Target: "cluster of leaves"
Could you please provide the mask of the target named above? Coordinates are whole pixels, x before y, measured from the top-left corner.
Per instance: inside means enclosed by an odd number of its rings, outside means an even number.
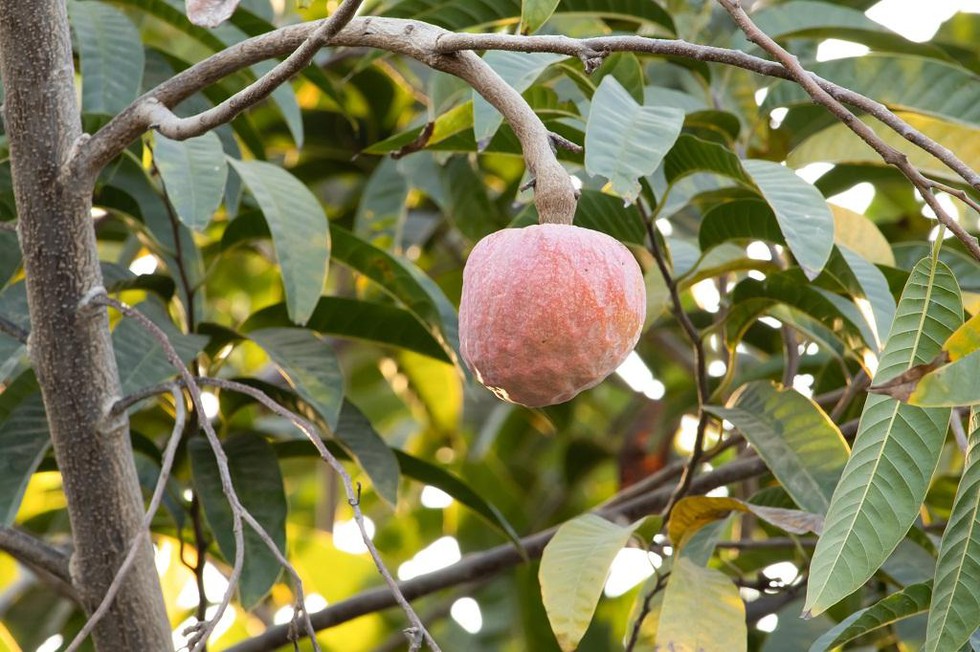
[[[149,134],[103,171],[93,200],[105,286],[159,324],[196,373],[242,380],[314,420],[364,484],[362,508],[378,524],[375,540],[393,568],[444,535],[472,553],[563,523],[538,568],[520,567],[466,588],[482,606],[483,628],[472,635],[444,616],[460,592],[423,598],[420,608],[447,649],[636,649],[828,649],[849,642],[958,650],[980,624],[976,590],[980,466],[972,435],[965,453],[947,433],[950,417],[961,431],[966,414],[951,408],[980,402],[979,323],[980,299],[980,267],[953,241],[932,245],[921,202],[904,179],[793,84],[697,61],[617,53],[588,76],[577,59],[547,53],[487,52],[483,58],[526,99],[550,130],[585,148],[558,154],[583,187],[575,223],[611,234],[631,247],[646,272],[649,310],[637,355],[665,390],[655,402],[615,377],[567,404],[534,411],[501,403],[474,383],[458,361],[456,311],[465,254],[483,235],[536,220],[518,140],[493,107],[461,81],[384,53],[328,51],[268,101],[205,136],[180,142]],[[923,133],[954,148],[970,167],[980,168],[979,16],[956,14],[928,44],[912,44],[865,17],[868,0],[772,2],[752,15],[762,29],[792,50],[809,70],[882,102]],[[368,558],[336,549],[328,532],[350,515],[309,444],[288,424],[242,396],[221,391],[215,416],[241,500],[291,558],[310,592],[335,603],[377,583]],[[287,21],[323,17],[322,5],[277,15],[268,0],[245,0],[226,25],[210,30],[191,25],[177,0],[69,1],[86,130],[94,131],[145,91],[214,52]],[[710,2],[599,0],[465,2],[389,0],[367,4],[365,14],[425,20],[456,31],[498,27],[575,36],[638,34],[754,49]],[[4,522],[56,541],[69,532],[38,387],[21,340],[0,334],[0,513]],[[189,430],[153,531],[174,626],[199,612],[193,586],[205,556],[220,567],[235,554],[230,515],[208,446]],[[727,485],[728,497],[688,497],[675,503],[663,537],[657,517],[621,526],[586,512],[632,482],[684,460],[675,434],[699,411],[710,413],[708,464],[720,470],[754,450],[766,470]],[[32,650],[53,634],[76,632],[85,619],[73,603],[42,584],[16,583],[17,567],[2,557],[0,646]],[[268,625],[290,598],[274,556],[249,537],[234,621],[214,643],[229,645]],[[159,345],[133,322],[117,320],[112,336],[125,394],[151,388],[175,376]],[[144,490],[153,491],[174,410],[166,397],[144,401],[130,410],[134,454]],[[29,331],[17,240],[0,229],[0,316]],[[651,578],[624,595],[599,600],[607,572],[624,544],[651,545]],[[403,627],[395,615],[377,614],[322,632],[320,640],[339,649],[369,649]],[[700,332],[713,369],[708,404],[698,405],[694,364],[675,312],[683,309]],[[177,114],[192,114],[226,98],[272,66],[266,63],[229,77],[179,105]],[[883,128],[879,133],[931,177],[971,192],[938,162]],[[816,45],[827,37],[862,42],[868,55],[815,64]],[[825,202],[861,182],[873,186],[874,199],[862,215]],[[677,307],[649,249],[651,235],[662,246],[683,304]],[[0,218],[16,217],[8,164],[0,166]],[[425,509],[418,498],[428,484],[456,499],[448,509]],[[811,185],[792,171],[816,161],[835,165]],[[798,578],[781,585],[764,574],[780,561],[797,567]],[[863,398],[868,379],[893,394]],[[773,612],[780,618],[769,634],[754,625]]]

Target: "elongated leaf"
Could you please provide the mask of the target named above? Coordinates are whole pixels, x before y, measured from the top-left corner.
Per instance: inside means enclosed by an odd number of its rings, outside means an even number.
[[[333,254],[335,260],[373,280],[386,292],[400,301],[427,327],[431,335],[440,343],[447,355],[455,364],[459,365],[458,320],[456,310],[442,291],[432,280],[411,263],[404,259],[390,254],[367,243],[340,227],[332,224]]]
[[[774,212],[788,246],[809,279],[815,279],[829,257],[834,241],[834,222],[833,217],[822,195],[813,187],[784,166],[767,161],[747,160],[741,164]]]
[[[950,247],[944,247],[940,252],[940,260],[946,264],[953,272],[961,289],[965,291],[980,292],[980,265],[971,257]],[[893,248],[898,266],[904,269],[911,270],[921,258],[930,255],[932,245],[925,242],[903,242],[895,244]]]
[[[375,246],[390,251],[396,251],[401,245],[402,228],[407,215],[407,199],[409,188],[394,159],[386,158],[375,169],[364,188],[354,223],[354,232]]]
[[[154,160],[167,190],[168,197],[182,222],[191,229],[201,231],[209,224],[223,197],[227,176],[227,165],[221,142],[215,133],[209,132],[201,136],[183,141],[170,140],[159,134],[155,134]]]
[[[875,224],[865,216],[834,204],[829,204],[834,218],[835,227],[834,234],[836,244],[850,249],[872,263],[894,267],[897,264],[890,244]]]
[[[502,51],[489,51],[482,59],[507,83],[520,93],[528,89],[547,67],[556,62],[567,58],[563,55],[548,53],[526,53]],[[478,150],[483,150],[502,123],[502,115],[477,92],[473,90],[473,127]],[[528,3],[542,5],[541,0],[525,0],[525,10]],[[558,4],[553,0],[544,0],[544,4]]]
[[[522,0],[521,21],[519,30],[521,34],[532,34],[545,23],[552,14],[559,3],[559,0]]]
[[[719,144],[703,140],[688,134],[682,134],[666,156],[664,162],[664,172],[668,182],[674,183],[686,176],[700,172],[710,172],[731,178],[742,183],[751,184],[751,179],[742,167],[741,161],[736,154],[729,149]]]
[[[773,210],[765,202],[754,199],[741,199],[723,203],[711,208],[704,214],[698,233],[701,250],[706,251],[724,242],[734,240],[761,240],[779,244],[786,244]]]
[[[933,593],[927,628],[926,652],[937,652],[960,649],[980,627],[980,597],[976,589],[980,576],[980,459],[980,427],[974,426],[970,435],[963,476],[960,481],[940,547],[936,569]],[[974,385],[978,376],[973,376]]]
[[[278,166],[260,161],[242,161],[227,159],[256,199],[268,223],[281,269],[287,304],[291,319],[298,324],[305,324],[319,300],[327,274],[331,243],[328,221],[319,202],[313,194],[293,176]]]
[[[11,525],[16,515],[31,476],[37,468],[50,444],[50,437],[42,397],[33,374],[29,372],[20,376],[0,394],[0,448],[4,453],[0,458],[0,524]]]
[[[123,393],[128,394],[157,384],[177,375],[178,371],[168,360],[160,343],[140,325],[135,320],[123,319],[114,330],[112,334],[114,352],[119,371]],[[165,332],[170,342],[184,362],[188,362],[201,351],[207,343],[207,337],[199,335],[181,333],[172,322],[163,307],[154,301],[147,301],[139,304],[138,309]]]
[[[345,400],[342,407],[336,429],[336,435],[353,453],[358,463],[371,479],[377,493],[393,507],[397,506],[397,493],[400,474],[398,461],[391,449],[377,432],[368,419],[356,406]]]
[[[881,600],[874,605],[853,614],[815,641],[809,648],[809,652],[822,652],[834,649],[858,638],[899,621],[928,611],[932,592],[931,582],[911,585]],[[953,647],[943,649],[954,650],[959,648]]]
[[[656,635],[657,649],[697,652],[739,652],[747,649],[747,630],[745,620],[745,608],[737,588],[728,576],[715,569],[702,567],[682,556],[674,561],[660,611],[660,617]]]
[[[114,115],[126,107],[139,93],[143,73],[144,53],[139,32],[126,15],[109,5],[101,2],[87,1],[73,1],[68,3],[68,9],[78,48],[82,78],[82,109],[87,113]]]
[[[411,312],[393,305],[340,297],[322,297],[307,323],[307,328],[323,334],[374,342],[382,345],[402,348],[444,361],[451,362],[446,352],[427,329]],[[263,309],[252,315],[241,328],[243,332],[261,328],[290,326],[290,322],[285,304],[281,303]]]
[[[607,76],[600,84],[593,98],[586,129],[585,148],[585,167],[590,175],[601,175],[609,179],[614,191],[631,204],[640,192],[639,179],[653,173],[679,136],[684,118],[683,111],[671,108],[649,107],[639,105],[613,76]]]
[[[643,523],[643,519],[625,527],[614,524],[596,515],[586,514],[564,523],[544,549],[539,570],[542,599],[553,631],[563,651],[575,650],[590,623],[612,562],[616,555],[625,545],[636,529]]]
[[[767,381],[756,381],[743,386],[730,399],[727,407],[706,407],[712,414],[730,421],[749,441],[791,497],[802,509],[819,514],[826,514],[833,493],[848,458],[849,449],[838,428],[816,403],[791,389],[779,390]]]
[[[886,279],[878,268],[853,251],[842,245],[837,248],[851,272],[849,281],[846,286],[853,297],[865,300],[868,308],[863,314],[882,345],[891,329],[896,307]]]
[[[343,375],[330,344],[309,330],[296,328],[269,328],[252,331],[248,336],[265,350],[300,396],[314,407],[331,429],[336,428],[341,409],[344,392],[344,382]]]
[[[831,502],[824,533],[819,540],[813,558],[805,608],[808,614],[820,613],[862,585],[881,565],[902,539],[916,517],[939,457],[949,420],[949,409],[925,409],[903,404],[887,396],[873,395],[866,400],[853,450]],[[879,384],[937,356],[943,341],[962,323],[962,308],[956,281],[946,264],[925,258],[914,268],[906,286],[874,380]]]
[[[394,452],[398,461],[400,470],[403,475],[440,489],[479,515],[511,540],[523,555],[524,550],[519,537],[513,527],[496,507],[485,499],[462,480],[439,467],[395,448]]]
[[[924,407],[951,407],[971,405],[980,403],[980,350],[974,352],[954,362],[940,367],[922,377],[908,399],[909,404]]]
[[[233,486],[242,504],[263,527],[282,552],[286,550],[286,533],[285,526],[287,507],[281,473],[272,447],[259,436],[242,435],[224,441],[223,448],[227,456]],[[217,462],[208,442],[202,438],[194,438],[187,443],[194,486],[213,534],[224,557],[230,562],[234,559],[236,550],[231,507],[222,491]],[[254,608],[276,582],[281,569],[275,556],[249,526],[244,525],[244,562],[239,589],[242,605],[247,609]]]
[[[724,518],[733,512],[751,513],[774,525],[794,534],[819,533],[822,527],[822,516],[797,510],[755,505],[731,497],[687,496],[678,501],[671,512],[668,524],[668,535],[671,541],[680,552],[685,551],[687,542],[707,525]]]
[[[893,109],[913,111],[980,129],[980,77],[959,66],[932,58],[893,54],[871,53],[863,56],[844,58],[811,64],[807,70],[879,101]],[[811,101],[798,85],[778,81],[769,91],[763,109]]]

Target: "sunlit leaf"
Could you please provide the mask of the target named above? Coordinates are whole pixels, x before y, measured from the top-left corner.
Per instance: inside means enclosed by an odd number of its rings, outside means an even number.
[[[830,255],[834,240],[834,222],[833,217],[822,195],[811,185],[803,180],[787,167],[767,161],[747,160],[741,164],[772,209],[789,248],[809,279],[814,279],[823,267]]]
[[[212,131],[201,136],[183,141],[171,140],[159,134],[155,134],[154,161],[162,178],[170,200],[180,220],[189,228],[200,231],[207,226],[223,198],[227,176],[227,165],[221,142]]]
[[[672,108],[650,107],[639,105],[613,76],[607,76],[600,84],[593,98],[586,129],[585,148],[585,167],[590,175],[601,175],[609,179],[613,190],[628,202],[634,201],[640,192],[639,178],[649,175],[659,166],[667,152],[678,138],[683,121],[683,112]]]
[[[829,204],[835,222],[834,236],[836,245],[848,247],[871,263],[895,267],[896,263],[890,244],[875,224],[865,216],[834,204]]]
[[[980,314],[976,314],[966,322],[951,335],[945,343],[943,347],[948,354],[951,361],[955,361],[972,353],[980,348]]]
[[[538,30],[549,18],[559,3],[559,0],[522,0],[520,31],[521,34],[531,34]]]
[[[745,606],[736,587],[728,576],[715,569],[702,567],[683,556],[674,561],[660,611],[660,617],[656,635],[657,649],[691,652],[739,652],[747,649],[747,630],[745,620]]]
[[[82,78],[82,109],[87,113],[114,115],[130,104],[139,94],[143,71],[144,53],[139,32],[126,15],[108,4],[100,2],[74,0],[68,3],[68,9],[78,48]]]
[[[252,435],[239,435],[225,441],[222,446],[226,454],[233,486],[242,504],[263,527],[282,552],[286,551],[286,538],[285,525],[287,509],[282,476],[273,450],[263,438]],[[236,550],[231,506],[223,492],[217,463],[209,444],[204,438],[194,438],[187,443],[195,491],[202,504],[207,521],[223,556],[230,563],[234,560]],[[256,606],[275,584],[281,569],[276,557],[250,526],[244,525],[244,562],[239,589],[242,604],[247,610]]]
[[[949,418],[949,409],[927,409],[911,406],[885,396],[873,395],[866,400],[853,450],[831,502],[824,531],[814,552],[805,610],[810,614],[820,613],[861,586],[881,565],[902,539],[917,515],[942,449]],[[941,344],[962,322],[962,308],[956,281],[947,265],[924,258],[914,269],[905,288],[874,381],[879,384],[907,371],[913,365],[929,361],[939,353]]]
[[[796,503],[805,510],[820,514],[826,513],[832,495],[848,458],[849,449],[838,428],[816,403],[791,389],[779,390],[767,381],[756,381],[745,385],[732,395],[726,408],[712,406],[707,408],[712,414],[730,421],[747,439]]]
[[[545,548],[542,556],[539,575],[544,605],[553,630],[563,651],[575,650],[590,623],[612,562],[616,555],[625,545],[636,529],[643,523],[642,519],[628,526],[618,526],[596,515],[585,514],[563,524]]]
[[[724,518],[733,512],[751,513],[774,525],[794,534],[803,534],[809,532],[819,533],[822,526],[822,518],[818,515],[797,510],[769,507],[747,503],[738,499],[726,497],[686,496],[678,501],[671,512],[668,524],[668,535],[675,547],[682,551],[686,549],[685,544],[699,531],[709,524]]]
[[[326,277],[331,247],[330,232],[326,216],[315,195],[293,176],[280,167],[260,161],[242,161],[227,159],[256,199],[267,221],[281,270],[290,317],[295,323],[306,324],[320,297]]]

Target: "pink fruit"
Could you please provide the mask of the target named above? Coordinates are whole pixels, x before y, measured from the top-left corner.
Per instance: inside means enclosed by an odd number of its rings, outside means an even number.
[[[480,240],[470,254],[464,270],[460,317],[461,355],[478,380],[501,398],[530,407],[539,407],[567,401],[582,391],[598,384],[622,363],[638,341],[645,315],[645,290],[641,270],[629,250],[614,238],[596,231],[569,225],[543,224],[517,229],[504,229]]]

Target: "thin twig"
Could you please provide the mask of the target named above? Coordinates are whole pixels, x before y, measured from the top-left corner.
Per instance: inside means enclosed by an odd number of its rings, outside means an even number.
[[[0,315],[0,333],[4,333],[14,338],[22,344],[27,344],[28,341],[29,331],[10,320]]]
[[[670,572],[661,574],[657,572],[657,580],[655,585],[644,597],[640,612],[635,619],[630,635],[630,637],[625,647],[624,652],[632,652],[639,641],[641,631],[643,622],[649,614],[651,610],[653,598],[666,587],[666,580],[670,577]]]
[[[185,426],[186,414],[183,392],[176,383],[171,383],[170,390],[174,398],[175,409],[174,426],[163,455],[159,477],[140,528],[140,532],[130,544],[127,554],[116,573],[99,606],[67,647],[65,652],[75,652],[109,610],[138,554],[141,544],[150,544],[149,529],[166,490],[177,449]]]
[[[858,393],[863,391],[870,385],[870,378],[866,372],[862,369],[854,376],[844,390],[839,399],[831,411],[830,416],[831,420],[835,422],[840,419],[844,412]]]
[[[69,568],[69,554],[34,536],[23,531],[0,523],[0,549],[44,578],[56,583],[59,591],[68,596],[76,603],[80,603],[80,598],[72,583]]]
[[[980,243],[949,215],[939,202],[933,191],[937,186],[910,163],[906,155],[883,141],[873,130],[819,84],[810,73],[801,66],[797,58],[758,28],[741,6],[740,0],[718,0],[749,39],[774,56],[813,100],[827,108],[832,114],[880,155],[885,162],[899,169],[920,193],[927,204],[934,212],[939,222],[947,227],[961,241],[972,256],[980,262]]]
[[[361,532],[362,538],[370,553],[379,572],[384,579],[395,599],[405,612],[415,630],[421,634],[430,649],[437,652],[441,649],[428,632],[421,620],[400,590],[397,583],[384,563],[377,548],[367,531],[359,501],[360,490],[355,488],[352,478],[346,469],[326,447],[315,426],[309,421],[278,404],[262,391],[250,386],[230,380],[205,377],[197,377],[194,382],[242,393],[252,397],[274,413],[291,421],[304,433],[317,450],[323,460],[328,463],[342,480],[356,522]]]
[[[216,459],[223,492],[231,508],[236,549],[234,562],[227,589],[212,618],[187,629],[192,632],[191,652],[199,652],[206,644],[209,636],[229,605],[240,578],[244,560],[244,540],[243,523],[247,523],[273,554],[291,577],[298,605],[304,603],[301,579],[266,531],[242,505],[232,483],[227,456],[210,421],[206,418],[200,390],[167,336],[159,327],[139,311],[105,294],[104,290],[95,289],[86,294],[80,309],[95,305],[110,306],[140,324],[161,346],[169,362],[178,372],[184,385],[191,397],[198,423],[203,429]],[[294,618],[298,618],[301,613],[315,651],[319,650],[307,609],[294,609]]]
[[[706,354],[701,336],[684,309],[677,284],[669,268],[665,254],[660,245],[652,217],[648,214],[640,201],[635,204],[640,211],[645,223],[650,244],[650,250],[667,287],[671,298],[671,310],[693,348],[695,356],[695,373],[698,407],[698,422],[692,451],[674,492],[663,511],[663,517],[667,517],[677,500],[684,496],[689,489],[698,465],[702,457],[705,436],[710,416],[703,408],[708,400],[709,394]]]

